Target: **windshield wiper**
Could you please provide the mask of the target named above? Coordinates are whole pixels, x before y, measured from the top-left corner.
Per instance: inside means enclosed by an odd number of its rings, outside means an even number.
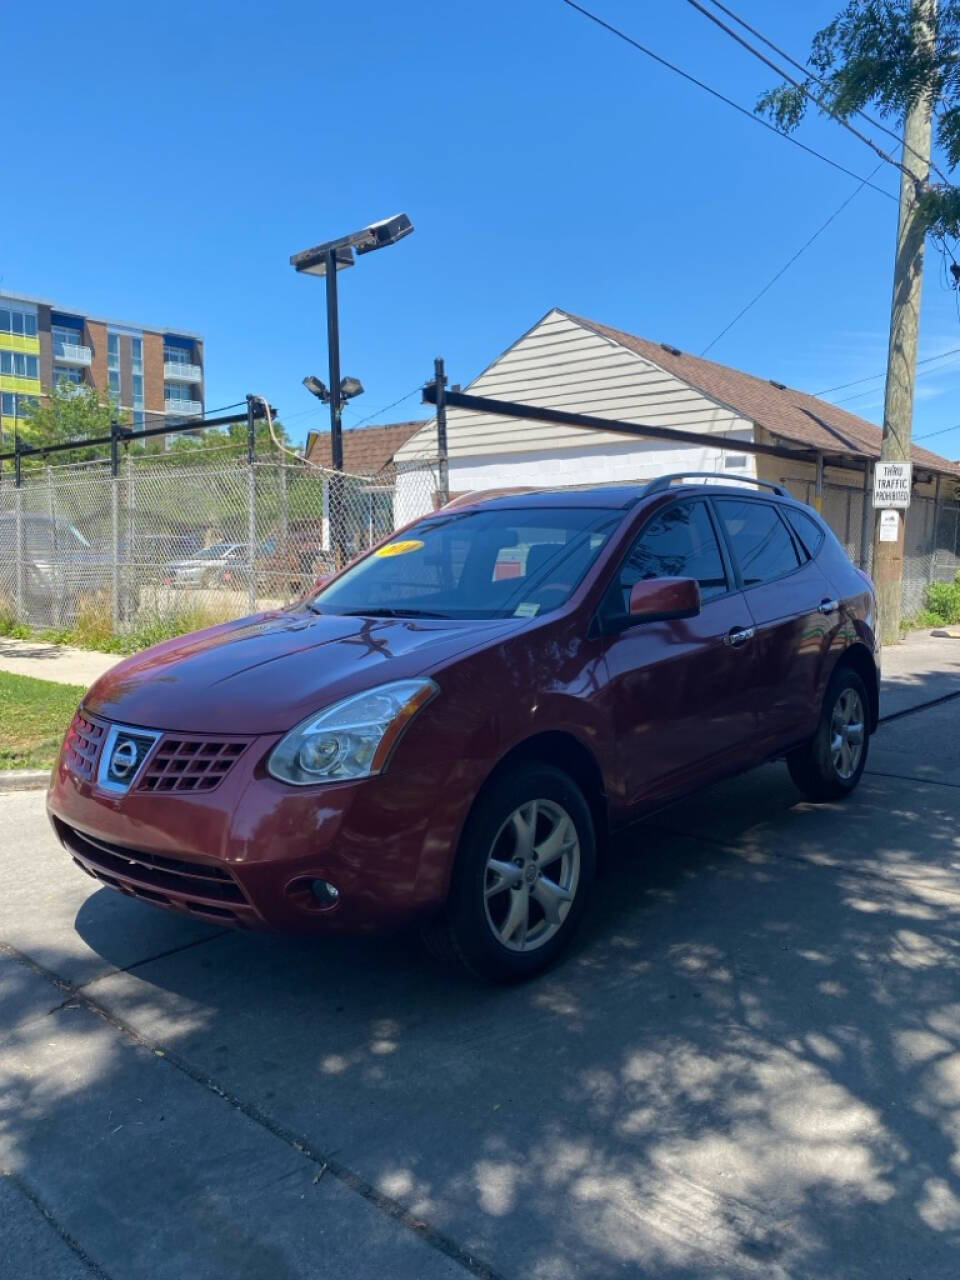
[[[306,601],[305,603],[307,608],[316,615],[324,616],[324,611],[317,606],[313,601]]]
[[[450,615],[437,612],[415,609],[406,609],[376,607],[372,608],[343,610],[340,616],[392,617],[392,618],[415,617],[449,619]]]

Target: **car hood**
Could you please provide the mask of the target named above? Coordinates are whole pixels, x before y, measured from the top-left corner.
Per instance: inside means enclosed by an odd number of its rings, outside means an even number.
[[[122,661],[96,682],[83,701],[90,713],[131,725],[190,733],[241,734],[284,732],[310,714],[340,698],[376,684],[435,671],[443,663],[520,630],[528,620],[510,619],[457,621],[402,618],[377,619],[297,611],[260,614],[169,641]]]

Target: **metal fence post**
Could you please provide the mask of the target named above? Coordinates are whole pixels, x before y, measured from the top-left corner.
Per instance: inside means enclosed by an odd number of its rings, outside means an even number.
[[[45,472],[47,499],[47,511],[50,524],[50,533],[53,556],[54,591],[51,606],[51,625],[58,629],[62,624],[63,604],[63,591],[57,588],[56,579],[60,570],[60,549],[58,545],[55,500],[54,495],[52,467],[47,461],[44,468]]]
[[[861,521],[859,567],[865,572],[869,572],[871,561],[872,542],[871,533],[870,516],[872,493],[872,464],[865,459]]]
[[[249,609],[251,613],[256,612],[257,600],[256,563],[255,545],[256,541],[256,464],[252,462],[248,466],[248,527],[247,531],[248,541],[248,597]]]
[[[281,457],[279,461],[280,485],[280,537],[281,545],[286,548],[288,537],[288,499],[287,476],[287,468]]]
[[[436,357],[434,364],[435,375],[438,464],[439,477],[437,506],[444,506],[449,500],[449,470],[447,424],[445,395],[447,379],[445,373],[444,361],[442,357]]]
[[[125,620],[132,624],[139,610],[139,573],[136,549],[135,514],[135,474],[133,457],[128,451],[126,461],[127,484],[126,519],[126,562],[125,585]]]
[[[119,546],[120,532],[119,505],[119,478],[114,474],[111,478],[111,565],[112,627],[115,634],[119,631],[120,623],[120,550]]]
[[[939,544],[939,519],[941,503],[941,487],[942,477],[941,473],[937,473],[933,509],[933,523],[932,552],[930,561],[929,582],[937,581],[936,572]]]
[[[254,397],[247,394],[248,458],[248,513],[247,529],[248,547],[247,563],[248,575],[248,604],[250,613],[256,612],[257,598],[256,567],[256,472]]]
[[[22,489],[19,464],[16,469],[15,506],[15,594],[14,607],[17,621],[22,622],[28,621],[25,615],[24,584],[24,532],[23,509],[24,494]],[[19,463],[19,453],[15,462]]]

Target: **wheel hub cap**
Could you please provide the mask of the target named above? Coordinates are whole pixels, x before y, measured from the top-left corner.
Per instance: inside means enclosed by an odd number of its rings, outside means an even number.
[[[569,912],[578,887],[581,863],[579,837],[572,819],[565,809],[555,801],[540,799],[520,805],[503,823],[490,849],[485,870],[484,887],[486,919],[496,940],[509,950],[524,952],[540,948],[560,929]]]
[[[834,767],[841,780],[846,781],[853,777],[859,767],[863,753],[865,737],[865,715],[862,701],[856,690],[848,688],[841,693],[835,705],[831,721],[831,750]]]

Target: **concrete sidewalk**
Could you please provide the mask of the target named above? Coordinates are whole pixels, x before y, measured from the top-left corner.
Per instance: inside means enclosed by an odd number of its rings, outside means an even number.
[[[34,641],[0,638],[0,670],[15,674],[88,687],[122,658],[117,655]]]
[[[960,691],[960,639],[943,636],[937,637],[926,631],[910,633],[899,645],[886,647],[882,654],[881,715],[888,716]]]

